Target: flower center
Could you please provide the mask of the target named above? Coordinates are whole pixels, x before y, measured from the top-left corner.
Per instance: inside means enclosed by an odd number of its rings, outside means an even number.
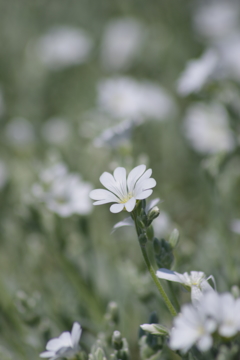
[[[128,193],[126,197],[122,198],[120,202],[121,203],[123,204],[128,202],[133,196],[131,193]]]

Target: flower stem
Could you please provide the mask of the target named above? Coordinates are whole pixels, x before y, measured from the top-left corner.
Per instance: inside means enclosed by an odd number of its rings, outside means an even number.
[[[160,282],[159,278],[156,276],[155,271],[150,262],[145,245],[142,245],[140,242],[140,247],[146,264],[149,272],[158,289],[168,309],[173,317],[177,316],[177,312],[174,307],[167,295]],[[134,220],[137,233],[138,237],[141,235],[141,231],[139,227],[138,226],[137,220],[137,216],[136,212],[133,212],[132,215]]]

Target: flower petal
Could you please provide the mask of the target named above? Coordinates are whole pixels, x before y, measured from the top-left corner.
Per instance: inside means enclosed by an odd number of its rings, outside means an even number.
[[[40,355],[39,356],[43,358],[53,357],[55,354],[55,352],[51,351],[47,351],[40,353]]]
[[[114,177],[118,185],[118,189],[120,190],[121,194],[121,199],[123,199],[127,197],[127,191],[126,174],[126,169],[122,167],[117,167],[114,171]]]
[[[66,331],[64,332],[59,336],[59,340],[61,340],[61,347],[72,347],[72,341],[71,337],[70,332]]]
[[[151,188],[156,186],[156,180],[152,178],[148,179],[146,179],[142,181],[141,179],[137,182],[135,187],[133,191],[134,196],[143,191]]]
[[[54,351],[54,352],[58,350],[60,347],[61,349],[62,343],[62,341],[58,338],[54,338],[49,341],[48,342],[46,346],[46,349],[50,351]]]
[[[71,333],[71,335],[73,347],[77,347],[79,340],[81,336],[82,330],[80,324],[76,322],[74,322]]]
[[[121,191],[120,191],[117,183],[115,179],[112,174],[108,173],[109,172],[104,172],[100,177],[100,181],[104,187],[105,187],[113,193],[117,195],[120,199],[121,197]]]
[[[118,228],[126,226],[134,226],[134,222],[133,220],[130,216],[121,221],[117,223],[113,226],[112,233]]]
[[[89,197],[94,200],[109,200],[109,202],[118,202],[119,200],[113,193],[107,190],[101,189],[95,189],[90,192]]]
[[[128,212],[131,212],[134,208],[136,204],[136,200],[133,196],[130,200],[125,203],[125,207]]]
[[[111,204],[110,211],[113,213],[117,213],[121,212],[124,208],[124,204],[113,204],[112,206]]]
[[[138,200],[142,200],[147,198],[152,194],[153,190],[145,190],[134,197]]]
[[[156,276],[159,278],[163,279],[180,283],[184,283],[183,282],[180,277],[179,279],[179,274],[177,272],[173,271],[163,268],[162,268],[158,270],[157,269]]]
[[[128,176],[127,181],[128,190],[131,194],[132,192],[136,182],[139,178],[144,172],[146,168],[146,165],[140,165],[131,170]]]

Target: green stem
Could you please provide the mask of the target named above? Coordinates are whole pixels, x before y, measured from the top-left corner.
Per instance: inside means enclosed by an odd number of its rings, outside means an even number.
[[[177,313],[175,309],[167,295],[160,282],[158,278],[155,274],[155,271],[150,262],[148,257],[146,249],[144,246],[140,246],[145,262],[150,273],[152,277],[152,278],[156,285],[162,297],[172,316],[174,317],[178,314]]]
[[[150,262],[146,249],[145,245],[141,245],[140,243],[140,247],[146,264],[149,272],[159,291],[168,309],[173,317],[177,316],[177,312],[174,307],[167,295],[160,282],[159,278],[155,275],[155,271]],[[137,214],[136,212],[132,212],[132,215],[134,220],[137,233],[138,237],[140,236],[141,232],[142,231],[138,228],[137,219]]]

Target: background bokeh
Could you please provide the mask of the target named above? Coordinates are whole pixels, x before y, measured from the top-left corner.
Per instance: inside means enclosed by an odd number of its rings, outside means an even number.
[[[100,188],[99,177],[104,171],[112,172],[116,166],[123,166],[130,170],[142,162],[152,169],[157,184],[152,197],[159,197],[161,214],[155,221],[156,236],[167,238],[175,227],[180,231],[181,239],[175,251],[174,269],[179,272],[198,270],[214,276],[220,292],[230,290],[232,285],[240,285],[239,241],[240,230],[240,6],[237,0],[213,1],[161,0],[157,2],[149,1],[74,0],[70,1],[48,0],[0,0],[0,277],[0,359],[37,360],[48,339],[70,329],[74,321],[79,321],[83,328],[82,347],[89,351],[95,336],[104,326],[104,315],[109,301],[117,301],[120,313],[119,329],[129,342],[133,360],[139,358],[137,345],[139,325],[147,322],[151,312],[156,311],[162,324],[171,325],[171,320],[146,271],[134,230],[130,226],[111,233],[113,225],[125,217],[123,213],[111,215],[108,204],[93,209],[88,199],[89,189]],[[173,285],[180,303],[190,300],[189,294],[182,291],[178,285]],[[62,167],[64,173],[56,171],[56,165]],[[55,184],[62,175],[64,180]]]

